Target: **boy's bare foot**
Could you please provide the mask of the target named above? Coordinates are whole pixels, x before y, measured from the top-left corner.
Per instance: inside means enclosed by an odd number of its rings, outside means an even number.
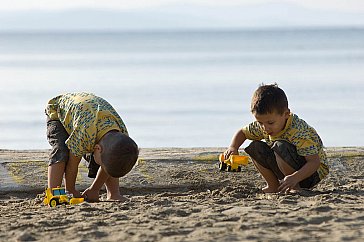
[[[108,195],[107,197],[107,201],[112,201],[125,202],[130,200],[125,197],[119,194],[120,195]]]
[[[274,188],[267,186],[263,188],[262,187],[262,191],[265,193],[277,193],[277,188]]]
[[[299,185],[295,187],[288,192],[288,193],[293,194],[300,193],[301,189],[302,190]]]
[[[301,189],[299,185],[291,189],[285,191],[281,191],[278,193],[289,194],[296,194],[300,193],[302,189]]]

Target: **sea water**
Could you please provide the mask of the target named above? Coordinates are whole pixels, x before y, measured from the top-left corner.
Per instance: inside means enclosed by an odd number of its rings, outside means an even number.
[[[50,148],[47,142],[44,109],[48,99],[65,92],[92,92],[107,99],[121,115],[130,133],[140,147],[227,147],[235,131],[255,119],[249,111],[252,92],[262,83],[278,83],[286,92],[291,110],[317,130],[326,146],[363,146],[364,125],[364,29],[332,29],[267,30],[219,30],[147,32],[84,32],[0,33],[0,149],[37,149]]]

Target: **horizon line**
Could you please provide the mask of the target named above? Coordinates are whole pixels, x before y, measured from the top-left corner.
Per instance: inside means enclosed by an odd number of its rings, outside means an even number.
[[[198,33],[199,32],[240,32],[244,31],[248,32],[263,31],[320,31],[327,30],[325,31],[334,30],[364,30],[364,24],[362,25],[330,25],[314,26],[310,25],[284,26],[265,26],[243,27],[221,27],[217,28],[213,27],[205,27],[193,28],[187,27],[173,28],[156,28],[152,29],[146,28],[145,29],[141,28],[128,29],[114,28],[106,29],[102,28],[88,29],[90,28],[70,29],[31,29],[27,28],[21,29],[8,29],[0,30],[0,34],[28,34],[56,33],[62,34],[83,33],[87,34],[88,33],[145,33],[180,33],[187,32],[189,33],[194,32]]]

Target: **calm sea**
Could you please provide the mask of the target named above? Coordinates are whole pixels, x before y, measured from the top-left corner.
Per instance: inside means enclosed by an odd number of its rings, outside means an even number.
[[[254,119],[249,111],[251,95],[261,82],[268,83],[277,82],[287,93],[291,110],[304,119],[317,130],[326,146],[364,146],[364,29],[314,29],[310,30],[274,30],[167,32],[65,33],[0,33],[0,149],[38,149],[49,148],[46,138],[44,108],[47,100],[61,93],[81,91],[93,92],[109,101],[121,115],[129,130],[130,135],[136,140],[140,147],[217,147],[229,145],[232,136],[237,129]]]

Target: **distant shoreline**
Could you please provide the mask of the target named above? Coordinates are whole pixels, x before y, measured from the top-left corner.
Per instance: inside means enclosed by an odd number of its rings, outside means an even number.
[[[109,35],[118,34],[162,34],[205,33],[224,33],[257,32],[302,32],[329,31],[364,31],[364,26],[359,26],[349,25],[347,26],[314,26],[280,27],[263,27],[241,28],[216,28],[212,27],[208,28],[194,28],[166,29],[162,28],[148,29],[80,29],[61,29],[57,30],[51,29],[4,29],[0,30],[0,35],[35,35],[33,34],[42,35],[76,35],[74,34],[88,35],[111,34]]]

